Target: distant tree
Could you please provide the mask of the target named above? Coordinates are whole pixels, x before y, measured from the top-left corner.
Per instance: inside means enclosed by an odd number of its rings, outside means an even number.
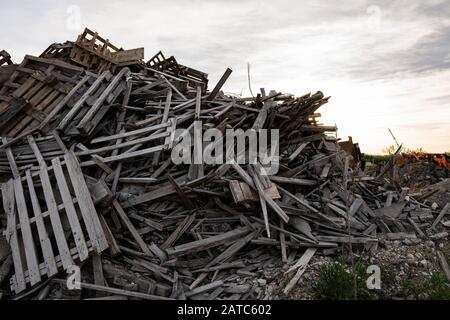
[[[427,153],[424,149],[420,147],[420,148],[413,149],[409,149],[409,148],[404,151],[404,153],[411,154],[420,154]]]
[[[391,155],[395,153],[396,149],[394,145],[390,145],[389,147],[385,148],[382,150],[383,154],[386,154]]]

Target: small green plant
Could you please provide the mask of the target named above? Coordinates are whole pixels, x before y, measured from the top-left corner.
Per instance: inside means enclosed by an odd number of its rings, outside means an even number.
[[[400,294],[403,298],[410,299],[414,299],[419,300],[419,299],[442,300],[450,300],[450,289],[448,285],[444,276],[440,274],[434,274],[431,278],[427,279],[406,279],[401,282],[401,289]]]
[[[367,288],[366,283],[367,274],[366,273],[366,268],[360,260],[356,262],[353,268],[345,258],[342,258],[335,262],[325,265],[320,268],[318,280],[314,287],[314,292],[317,299],[347,300],[354,299],[370,299],[374,297]]]

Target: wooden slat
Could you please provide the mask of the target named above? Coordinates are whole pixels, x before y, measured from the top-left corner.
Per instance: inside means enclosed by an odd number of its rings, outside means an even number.
[[[88,250],[83,233],[72,198],[69,188],[67,184],[60,160],[57,158],[52,159],[52,164],[60,194],[63,201],[67,216],[69,221],[76,246],[80,257],[80,261],[84,261],[88,256]]]
[[[15,201],[14,194],[14,184],[12,179],[6,183],[2,185],[2,193],[3,205],[4,209],[7,214],[8,225],[6,238],[9,243],[11,248],[13,261],[16,280],[16,285],[17,291],[22,291],[26,289],[26,285],[24,273],[24,266],[20,252],[18,244],[18,237],[16,227]]]
[[[73,265],[73,261],[71,257],[70,252],[65,235],[55,198],[54,196],[53,189],[48,173],[48,167],[44,164],[40,166],[40,170],[39,174],[47,206],[50,216],[51,223],[54,233],[56,240],[59,253],[61,257],[64,269],[68,268],[71,265]]]
[[[44,260],[46,265],[47,271],[47,275],[50,277],[54,275],[58,272],[56,263],[51,243],[44,222],[41,209],[37,195],[35,189],[30,170],[26,170],[26,175],[27,183],[32,205],[40,242],[41,247]]]
[[[75,104],[70,110],[69,112],[63,119],[60,123],[57,128],[59,130],[64,130],[69,123],[75,116],[82,107],[87,99],[88,99],[102,83],[106,77],[110,75],[110,71],[105,71],[107,72],[102,73],[96,80],[83,95]]]
[[[108,244],[102,228],[90,194],[83,176],[81,169],[75,156],[73,153],[67,153],[64,157],[69,174],[78,202],[83,218],[85,224],[88,231],[89,237],[92,242],[93,246],[96,250],[99,253],[108,248]]]
[[[98,111],[108,96],[115,88],[122,79],[122,77],[127,76],[131,71],[127,68],[123,68],[115,77],[110,83],[107,88],[106,88],[84,116],[77,126],[77,129],[82,130],[88,131],[87,127],[89,123],[89,121],[93,118],[94,114]]]
[[[207,238],[184,244],[170,248],[166,250],[169,257],[177,257],[209,249],[210,248],[221,245],[228,242],[242,237],[249,233],[250,229],[249,227],[245,227],[241,228],[238,228],[234,230],[214,236]]]
[[[297,269],[297,272],[287,285],[284,290],[284,294],[288,294],[294,287],[298,282],[300,278],[303,274],[304,273],[309,262],[315,253],[317,249],[318,248],[308,248],[302,256],[297,262],[296,264],[289,269],[286,273],[289,273]]]
[[[131,222],[121,206],[116,199],[115,201],[114,199],[113,204],[114,208],[125,225],[143,252],[149,255],[153,255],[152,254],[148,246],[143,240]]]
[[[24,244],[27,267],[30,274],[30,280],[31,286],[41,281],[41,277],[39,271],[38,260],[32,232],[29,220],[28,212],[23,189],[21,178],[15,178],[14,181],[14,190],[18,213],[21,226],[21,232]]]
[[[109,141],[113,140],[117,140],[123,138],[131,137],[132,136],[144,134],[149,132],[168,127],[172,124],[168,122],[166,122],[157,125],[136,130],[133,131],[123,132],[113,135],[109,136],[96,138],[94,139],[90,142],[91,144]]]

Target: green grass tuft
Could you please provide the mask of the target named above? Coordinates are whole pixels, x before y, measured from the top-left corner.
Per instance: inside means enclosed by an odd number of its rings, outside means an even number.
[[[356,262],[353,269],[345,258],[341,258],[339,261],[327,264],[321,267],[319,272],[319,276],[314,288],[315,297],[318,299],[345,300],[358,299],[372,299],[373,297],[372,293],[367,289],[366,282],[367,275],[366,272],[366,266],[360,261]]]
[[[446,281],[446,277],[440,274],[434,274],[431,278],[427,279],[406,279],[401,282],[400,296],[406,299],[411,299],[422,300],[426,299],[435,300],[450,300],[450,289]]]

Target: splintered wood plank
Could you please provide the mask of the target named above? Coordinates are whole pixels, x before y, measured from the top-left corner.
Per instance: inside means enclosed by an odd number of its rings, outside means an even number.
[[[304,273],[309,262],[315,253],[317,249],[318,248],[308,248],[302,256],[297,262],[294,266],[292,266],[289,270],[285,272],[286,274],[291,272],[297,269],[297,272],[285,288],[284,290],[284,294],[288,294],[298,282],[300,278],[303,274]]]
[[[289,156],[288,162],[292,162],[303,150],[309,143],[310,142],[302,142],[299,147]]]
[[[279,235],[280,241],[282,261],[282,262],[286,263],[287,261],[287,249],[286,244],[285,233],[281,231]],[[284,231],[284,223],[280,218],[280,229],[282,229]]]
[[[14,184],[12,179],[6,183],[2,185],[2,194],[3,206],[6,213],[8,222],[6,239],[7,239],[11,248],[14,267],[16,282],[16,291],[18,292],[22,291],[26,289],[26,285],[24,273],[24,266],[20,252],[18,244],[18,237],[16,227],[16,220],[14,190]]]
[[[185,293],[186,297],[189,297],[194,296],[207,291],[210,291],[219,287],[223,286],[224,282],[222,280],[219,280],[212,282],[194,289]]]
[[[52,160],[52,164],[56,179],[57,183],[66,212],[72,231],[77,250],[78,250],[80,261],[83,261],[88,258],[89,253],[88,250],[83,233],[72,198],[69,188],[67,184],[60,160],[59,158],[55,158]]]
[[[259,200],[261,205],[261,209],[264,220],[265,227],[267,236],[269,238],[271,237],[269,224],[267,207],[266,202],[264,198],[260,193],[259,195]]]
[[[105,285],[105,280],[103,272],[102,261],[101,257],[99,254],[95,253],[92,258],[92,264],[94,277],[94,281],[96,285]]]
[[[92,284],[86,283],[80,283],[81,288],[109,293],[115,294],[123,296],[127,296],[134,297],[142,299],[151,300],[175,300],[170,298],[137,292],[120,289]],[[64,285],[66,284],[65,280],[59,279],[54,279],[53,281],[61,284]]]
[[[77,152],[76,155],[79,156],[83,156],[87,155],[105,153],[103,152],[112,151],[118,149],[122,149],[122,148],[134,146],[134,145],[144,143],[162,138],[164,138],[168,136],[170,136],[170,132],[164,132],[160,133],[153,133],[152,135],[145,137],[136,139],[121,143],[117,143],[117,144],[100,148],[87,150],[85,151]]]
[[[159,146],[152,147],[145,149],[139,150],[131,152],[126,152],[115,156],[111,156],[102,158],[102,161],[105,163],[117,161],[121,161],[132,158],[146,155],[159,151],[163,150],[165,148],[164,144]],[[86,166],[95,165],[95,161],[91,160],[88,161],[84,162],[83,161],[82,166]]]
[[[318,181],[306,179],[292,178],[276,176],[270,176],[269,179],[274,182],[279,183],[291,184],[295,185],[306,186],[315,186],[319,183],[316,182]]]
[[[214,100],[217,95],[222,87],[225,83],[230,75],[231,75],[232,71],[230,68],[227,68],[226,70],[216,85],[211,92],[207,98],[207,100],[211,101]]]
[[[78,162],[74,154],[72,153],[67,153],[64,157],[69,174],[78,202],[83,218],[85,224],[88,231],[89,237],[92,242],[93,246],[96,250],[99,253],[108,248],[108,244],[102,228],[91,197]]]
[[[163,124],[167,122],[169,115],[171,102],[172,96],[172,89],[169,88],[166,98],[165,107],[164,106],[164,111],[161,123]]]
[[[173,246],[174,243],[185,233],[187,229],[191,226],[195,219],[195,214],[192,214],[192,215],[185,216],[187,217],[180,223],[179,223],[177,227],[161,246],[161,249],[166,249],[169,247]]]
[[[241,228],[238,228],[234,230],[221,234],[207,238],[188,243],[173,247],[166,250],[170,258],[171,257],[177,257],[192,253],[206,250],[210,248],[215,247],[234,240],[242,237],[249,233],[250,229],[249,227],[245,227]]]
[[[26,202],[23,188],[21,178],[14,179],[14,190],[18,213],[21,226],[21,232],[24,244],[25,253],[27,266],[30,276],[30,281],[31,285],[39,283],[41,279],[36,249],[30,224]]]
[[[234,256],[254,238],[260,233],[260,229],[258,229],[246,236],[237,240],[225,250],[217,256],[210,262],[208,263],[206,267],[211,267],[218,264],[222,264],[229,260]]]
[[[54,254],[47,230],[45,226],[40,205],[35,189],[30,170],[26,170],[26,178],[29,192],[34,213],[35,220],[38,231],[43,257],[46,265],[47,271],[47,275],[50,277],[54,275],[58,272]]]
[[[446,204],[437,217],[433,223],[432,222],[431,228],[434,229],[439,222],[447,212],[450,208],[450,202]]]
[[[107,88],[106,88],[84,116],[77,126],[77,129],[81,130],[85,130],[88,125],[89,121],[93,118],[95,114],[101,107],[106,99],[109,95],[115,88],[125,75],[126,77],[131,71],[127,68],[123,68],[115,77],[110,83]]]

